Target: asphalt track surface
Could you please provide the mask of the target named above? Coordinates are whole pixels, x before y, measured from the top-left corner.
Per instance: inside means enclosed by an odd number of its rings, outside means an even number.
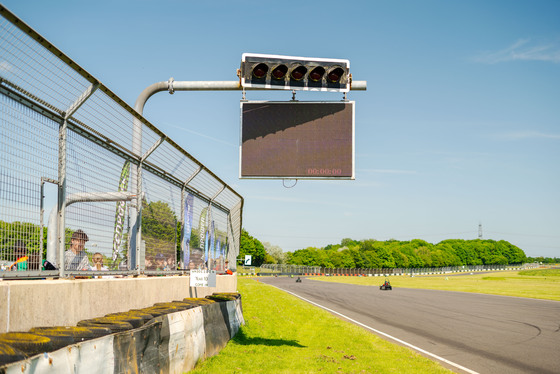
[[[391,291],[381,291],[378,286],[362,286],[320,281],[303,278],[301,283],[296,282],[297,278],[279,277],[260,277],[260,282],[272,285],[325,308],[339,317],[349,319],[386,340],[421,349],[420,353],[432,359],[439,360],[446,367],[458,373],[511,374],[525,373],[560,374],[560,302],[554,301],[458,292],[399,288],[395,288]]]

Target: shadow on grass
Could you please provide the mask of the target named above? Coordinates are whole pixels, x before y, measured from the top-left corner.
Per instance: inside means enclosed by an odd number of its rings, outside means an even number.
[[[277,339],[273,339],[257,337],[250,338],[246,336],[242,329],[240,329],[232,340],[236,343],[242,345],[255,345],[278,346],[288,346],[304,348],[306,347],[293,340]]]

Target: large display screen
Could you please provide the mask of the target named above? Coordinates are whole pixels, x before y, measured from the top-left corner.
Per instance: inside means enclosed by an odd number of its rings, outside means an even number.
[[[323,179],[354,179],[354,101],[328,102],[271,102],[241,101],[241,110],[240,178]]]

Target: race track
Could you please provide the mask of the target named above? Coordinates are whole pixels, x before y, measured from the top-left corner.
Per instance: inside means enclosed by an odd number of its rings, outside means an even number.
[[[295,283],[296,278],[278,277],[261,277],[258,281],[274,286],[343,315],[359,323],[412,345],[451,362],[442,364],[458,373],[513,374],[523,373],[560,374],[560,302],[552,301],[458,292],[397,288],[390,291],[381,291],[378,286],[372,287],[318,281],[302,278],[302,283]],[[387,336],[381,335],[385,339],[391,341]]]

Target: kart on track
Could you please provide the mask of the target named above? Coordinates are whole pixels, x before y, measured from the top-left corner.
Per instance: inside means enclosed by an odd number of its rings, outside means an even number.
[[[392,287],[389,281],[386,279],[384,283],[380,286],[380,290],[392,290]]]

